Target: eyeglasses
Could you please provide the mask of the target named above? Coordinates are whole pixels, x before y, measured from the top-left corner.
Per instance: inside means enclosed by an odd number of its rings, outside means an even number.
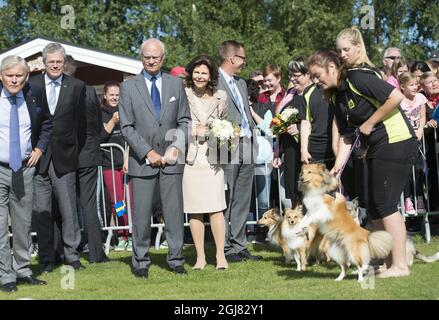
[[[163,55],[157,56],[143,56],[142,54],[142,59],[146,61],[148,61],[152,59],[154,61],[158,61],[162,59]]]
[[[434,84],[439,83],[439,79],[435,79],[433,80],[424,82],[424,86],[426,86]]]
[[[297,74],[290,74],[290,79],[298,79],[304,74],[300,73],[295,73]]]
[[[245,56],[237,55],[236,54],[234,55],[240,58],[244,61],[246,60],[246,57]]]
[[[394,60],[397,58],[402,58],[399,56],[388,56],[384,58]]]

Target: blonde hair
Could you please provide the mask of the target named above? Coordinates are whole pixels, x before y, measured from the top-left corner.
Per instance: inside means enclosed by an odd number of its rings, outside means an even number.
[[[416,79],[411,72],[405,72],[401,74],[402,75],[398,78],[399,84],[400,82],[400,87],[405,87],[407,83],[408,83],[413,80],[416,81]]]
[[[336,42],[337,42],[342,39],[348,40],[349,41],[354,45],[360,45],[360,64],[365,64],[371,67],[374,67],[373,63],[370,60],[367,55],[367,54],[363,38],[360,31],[355,27],[350,27],[352,28],[348,28],[341,30],[337,36]]]

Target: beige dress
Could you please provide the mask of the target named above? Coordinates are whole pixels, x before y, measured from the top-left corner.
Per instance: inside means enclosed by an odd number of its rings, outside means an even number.
[[[223,118],[227,115],[226,92],[218,89],[212,96],[196,97],[191,88],[186,88],[186,93],[188,98],[192,121],[192,128],[191,133],[183,176],[183,201],[185,213],[206,213],[219,212],[226,209],[224,172],[220,165],[209,163],[208,156],[208,143],[202,138],[198,138],[195,134],[195,129],[198,124],[206,125],[210,118]]]

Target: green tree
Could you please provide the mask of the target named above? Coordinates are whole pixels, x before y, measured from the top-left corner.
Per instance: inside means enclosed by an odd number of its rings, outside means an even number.
[[[72,4],[71,0],[5,0],[0,8],[0,21],[3,31],[0,35],[0,46],[2,50],[36,36],[45,36],[78,44],[94,47],[116,53],[137,57],[140,43],[150,36],[158,37],[166,44],[168,51],[165,66],[186,65],[191,58],[200,53],[205,53],[217,58],[217,47],[223,40],[234,39],[243,43],[246,49],[247,65],[241,76],[247,77],[251,71],[262,68],[269,63],[277,64],[285,69],[289,60],[300,55],[306,56],[318,48],[334,48],[336,36],[341,29],[355,25],[359,26],[365,39],[369,56],[377,65],[381,65],[382,52],[385,47],[394,46],[402,48],[404,55],[411,58],[425,59],[431,50],[437,48],[438,34],[439,0],[278,0],[157,0],[153,1],[133,0],[118,1],[104,0],[88,0],[74,3],[75,29],[63,29],[60,24],[65,14],[60,13],[63,6]],[[360,28],[363,15],[360,10],[366,4],[374,7],[374,28]]]

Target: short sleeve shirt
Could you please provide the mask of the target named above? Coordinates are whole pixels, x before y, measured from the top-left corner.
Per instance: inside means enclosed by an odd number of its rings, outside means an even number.
[[[383,105],[389,97],[391,93],[395,88],[378,77],[373,70],[355,69],[347,71],[347,78],[342,83],[332,102],[339,129],[342,135],[351,133],[371,117],[377,109]],[[378,152],[383,146],[410,139],[414,137],[414,132],[409,122],[400,106],[388,114],[385,119],[375,125],[374,129],[370,135],[365,138],[369,147],[367,157],[372,158],[376,156]],[[353,89],[357,90],[357,94]]]
[[[332,150],[332,124],[334,116],[334,111],[332,107],[331,109],[324,95],[324,91],[322,87],[318,85],[311,85],[304,90],[303,97],[299,106],[299,111],[298,118],[301,120],[308,120],[311,124],[311,131],[308,143],[308,151],[314,160],[324,160],[334,157]],[[309,94],[309,119],[307,119],[307,102],[305,97]]]

